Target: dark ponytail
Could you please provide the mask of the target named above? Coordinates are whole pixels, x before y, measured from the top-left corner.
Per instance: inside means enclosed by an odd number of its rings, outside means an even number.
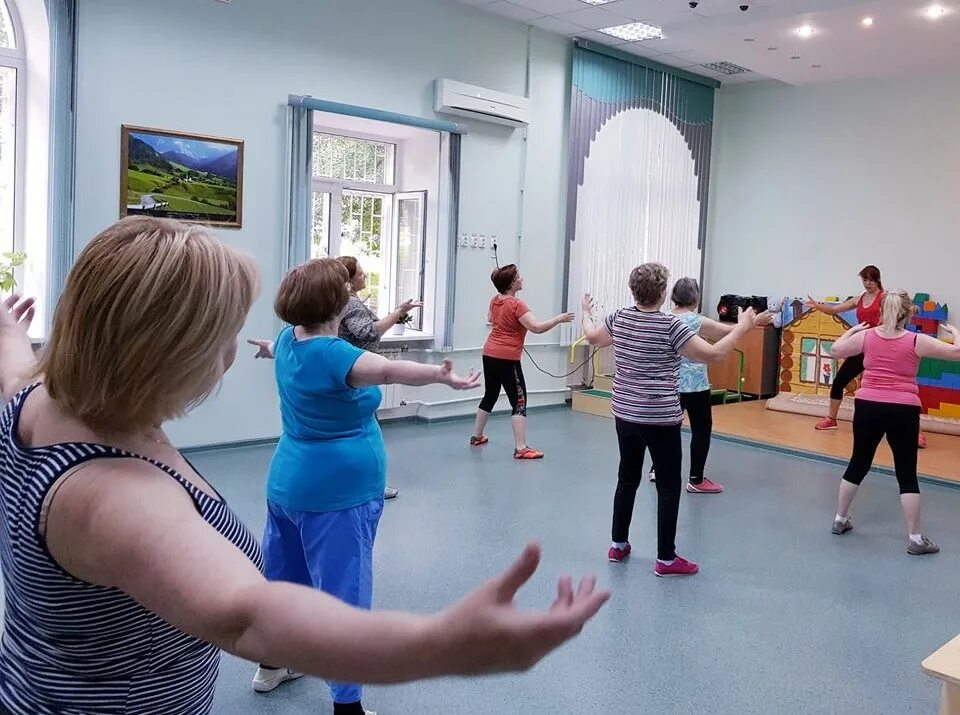
[[[869,280],[875,282],[880,290],[884,290],[882,283],[880,269],[874,265],[866,265],[859,273],[859,277],[863,280]]]

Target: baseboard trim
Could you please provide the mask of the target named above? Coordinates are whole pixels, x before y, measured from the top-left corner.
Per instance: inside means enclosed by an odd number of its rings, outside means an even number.
[[[722,434],[714,432],[713,438],[722,441],[738,445],[780,454],[829,464],[844,467],[848,464],[848,459],[803,450],[799,449]],[[960,483],[934,476],[922,474],[918,474],[918,480],[925,483],[960,490]],[[882,466],[873,466],[870,472],[894,478],[896,475],[894,469]],[[682,430],[689,433],[689,428],[685,426]]]
[[[196,454],[206,452],[211,452],[275,446],[280,437],[274,437],[272,438],[266,438],[236,441],[186,447],[178,450],[183,454]]]

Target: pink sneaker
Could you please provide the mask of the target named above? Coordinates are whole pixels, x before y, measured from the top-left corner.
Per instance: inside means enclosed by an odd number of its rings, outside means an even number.
[[[631,552],[631,546],[628,542],[624,548],[618,548],[615,546],[611,546],[608,551],[608,559],[610,562],[619,563],[628,558]]]
[[[918,448],[923,449],[927,448],[927,439],[924,434],[920,433],[918,440]]]
[[[829,417],[825,417],[815,425],[815,430],[833,430],[838,428],[838,424],[836,419]]]
[[[673,562],[669,564],[662,564],[658,559],[655,566],[655,575],[659,577],[690,576],[697,574],[699,570],[698,565],[688,561],[681,557],[677,556]]]
[[[712,482],[709,478],[705,478],[698,484],[687,482],[686,487],[686,491],[690,493],[715,494],[721,493],[725,490],[722,485]]]

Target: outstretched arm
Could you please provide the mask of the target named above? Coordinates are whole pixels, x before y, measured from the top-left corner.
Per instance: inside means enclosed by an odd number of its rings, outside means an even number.
[[[538,321],[530,310],[519,318],[519,322],[528,330],[533,333],[538,334],[546,333],[554,328],[559,324],[571,322],[575,315],[571,312],[563,313],[553,317],[545,321]]]
[[[864,338],[864,332],[871,327],[866,323],[861,323],[852,327],[833,343],[830,351],[831,357],[842,358],[846,358],[854,355],[858,355],[863,352]]]
[[[612,336],[604,323],[598,323],[592,315],[593,306],[591,297],[588,293],[583,296],[581,307],[582,309],[582,327],[584,336],[589,344],[595,347],[606,347],[612,345],[613,341]]]
[[[249,559],[200,517],[186,492],[147,464],[128,460],[90,462],[63,481],[52,498],[45,529],[46,543],[55,560],[72,575],[89,583],[118,589],[180,630],[251,661],[281,665],[330,680],[375,683],[393,683],[451,674],[480,674],[527,669],[578,632],[608,599],[608,593],[596,592],[593,578],[584,579],[575,593],[570,578],[560,579],[557,598],[549,611],[519,612],[512,603],[517,591],[533,574],[539,562],[539,548],[531,545],[507,571],[441,613],[429,616],[357,610],[315,589],[287,583],[266,581]]]
[[[14,293],[0,305],[0,389],[2,389],[4,402],[8,401],[28,382],[35,371],[37,363],[28,334],[28,330],[35,313],[33,298],[22,299]]]
[[[711,341],[718,341],[730,334],[736,327],[736,323],[730,323],[720,322],[709,318],[703,317],[701,325],[699,335],[704,338]],[[758,327],[772,324],[773,318],[773,314],[768,311],[764,311],[754,316],[752,327]]]
[[[858,303],[858,298],[851,298],[839,304],[829,304],[815,300],[809,295],[806,304],[809,307],[829,315],[837,315],[856,308]]]
[[[737,324],[723,337],[715,343],[711,343],[696,335],[688,341],[680,350],[680,354],[695,362],[708,363],[715,362],[721,359],[731,352],[743,334],[753,327],[756,315],[752,308],[739,312]]]
[[[270,359],[275,359],[274,346],[274,342],[260,339],[247,339],[247,343],[258,348],[258,349],[254,356],[255,359],[261,358]]]
[[[953,339],[952,344],[935,338],[931,336],[922,334],[917,336],[916,351],[919,356],[951,361],[960,361],[960,330],[951,325],[943,324],[943,329],[951,334]]]
[[[356,361],[347,376],[347,383],[353,388],[377,385],[396,384],[419,386],[430,384],[444,384],[458,390],[471,389],[479,385],[480,373],[474,369],[465,377],[461,377],[454,373],[452,362],[446,358],[441,365],[432,365],[403,360],[390,360],[382,356],[365,351]]]

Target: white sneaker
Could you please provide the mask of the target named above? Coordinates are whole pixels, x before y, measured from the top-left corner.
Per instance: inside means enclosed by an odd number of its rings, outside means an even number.
[[[656,482],[656,477],[655,472],[652,468],[649,473],[649,481],[652,482]]]
[[[299,673],[286,668],[268,669],[258,667],[252,682],[253,691],[260,693],[265,693],[273,690],[283,683],[303,677],[303,673]]]

